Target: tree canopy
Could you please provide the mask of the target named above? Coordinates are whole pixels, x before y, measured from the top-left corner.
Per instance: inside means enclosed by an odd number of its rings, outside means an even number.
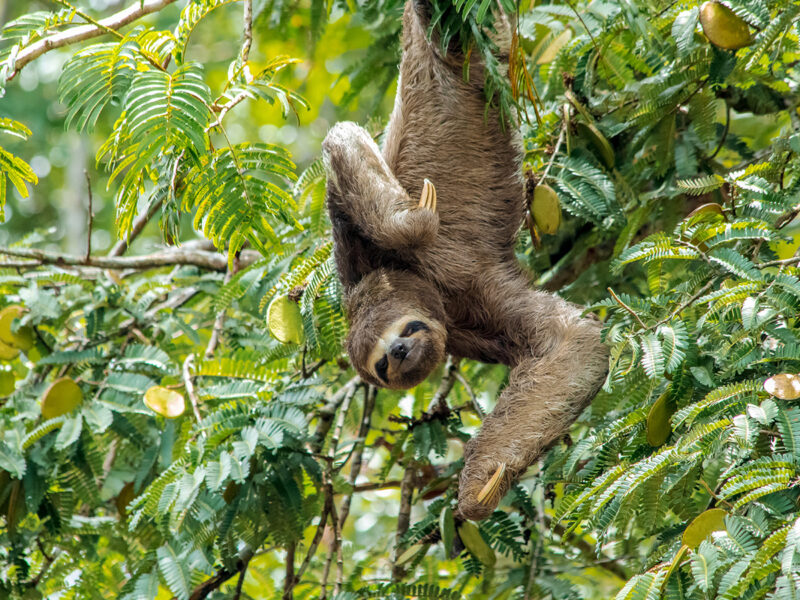
[[[617,598],[621,599],[796,598],[800,593],[800,321],[800,0],[727,0],[722,4],[663,0],[433,1],[435,28],[486,64],[487,101],[522,135],[531,194],[536,184],[552,187],[565,214],[560,224],[522,226],[515,251],[537,285],[585,305],[602,319],[611,354],[609,379],[570,433],[517,483],[490,518],[477,524],[453,518],[463,442],[476,431],[508,376],[505,368],[452,358],[426,382],[407,392],[378,390],[358,380],[341,346],[347,327],[331,251],[320,143],[330,125],[341,119],[359,120],[379,137],[391,107],[397,72],[403,0],[41,0],[0,2],[0,206],[6,218],[0,233],[0,598],[179,598]],[[517,16],[509,64],[494,59],[491,29],[499,6]]]

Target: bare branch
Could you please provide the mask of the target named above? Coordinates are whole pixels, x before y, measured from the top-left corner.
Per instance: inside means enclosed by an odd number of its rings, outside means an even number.
[[[480,405],[476,396],[469,383],[463,375],[459,371],[455,371],[454,376],[456,380],[458,380],[465,389],[469,395],[473,408],[478,416],[482,419],[485,417],[485,413]]]
[[[199,268],[216,271],[225,271],[227,267],[227,258],[222,253],[178,247],[146,255],[126,257],[118,256],[97,256],[88,258],[28,248],[10,248],[0,246],[0,255],[11,256],[28,259],[36,262],[24,263],[11,263],[15,266],[25,268],[34,268],[46,264],[50,264],[65,267],[92,267],[121,270],[129,269],[142,270],[179,265],[191,265]],[[257,251],[242,251],[240,265],[247,267],[261,257]],[[0,261],[0,268],[5,268],[5,264]]]
[[[225,309],[222,309],[216,316],[209,342],[205,351],[204,358],[209,361],[213,356],[220,339],[224,326],[225,314]],[[234,257],[232,268],[227,269],[223,282],[223,286],[229,283],[232,277],[239,269],[239,252]]]
[[[148,207],[146,212],[138,216],[135,220],[130,231],[125,238],[117,241],[107,256],[121,256],[125,253],[132,243],[156,213],[161,206],[161,202],[154,200]]]
[[[145,0],[141,2],[137,0],[131,6],[108,17],[99,21],[97,25],[92,24],[76,27],[54,34],[43,39],[22,50],[17,56],[12,66],[12,77],[28,64],[42,55],[54,49],[107,34],[109,30],[117,30],[131,23],[148,14],[159,11],[177,0]]]
[[[199,403],[195,388],[192,380],[191,369],[193,365],[194,355],[189,353],[183,363],[182,373],[185,387],[190,400],[195,418],[199,424],[202,419],[199,410]]]
[[[292,542],[286,549],[284,587],[282,598],[284,600],[292,600],[294,596],[293,593],[293,588],[297,580],[294,571],[295,554],[296,548],[296,543]],[[237,594],[235,598],[239,599],[239,594]]]
[[[85,168],[84,173],[87,182],[88,202],[88,214],[87,237],[87,247],[85,259],[89,260],[91,256],[91,241],[93,222],[93,199],[91,181],[88,171]]]
[[[428,407],[427,412],[431,412],[441,405],[446,406],[446,398],[452,390],[456,377],[456,373],[458,369],[459,360],[454,360],[452,356],[448,356],[444,369],[444,374],[439,386],[432,399]]]
[[[215,575],[198,585],[193,591],[188,600],[202,600],[223,585],[226,581],[246,568],[253,555],[252,551],[247,551],[236,563],[232,570],[225,568],[220,569]]]
[[[316,430],[312,440],[309,444],[310,451],[316,454],[322,449],[326,437],[333,423],[333,419],[339,406],[347,396],[351,397],[360,381],[359,376],[354,376],[340,389],[336,393],[318,412],[318,421]]]
[[[252,0],[244,0],[244,11],[243,15],[244,25],[244,36],[241,53],[242,63],[246,63],[249,57],[250,50],[252,43],[253,36],[252,31],[252,16],[253,12],[252,7]]]
[[[356,448],[353,453],[349,476],[349,484],[354,487],[361,470],[366,438],[370,430],[371,420],[377,394],[377,389],[373,386],[366,386],[364,394],[364,404],[362,418],[359,429]],[[339,512],[339,529],[342,530],[349,515],[353,494],[352,490],[343,500]],[[341,552],[341,546],[337,555],[337,578],[334,593],[339,594],[344,575],[344,570]]]
[[[400,555],[401,543],[403,537],[409,529],[410,523],[410,516],[412,505],[412,497],[414,489],[414,477],[416,469],[416,464],[414,460],[410,460],[406,466],[400,488],[400,506],[397,521],[395,537],[395,546],[392,559],[392,577],[393,581],[401,581],[405,575],[403,566],[396,564]]]

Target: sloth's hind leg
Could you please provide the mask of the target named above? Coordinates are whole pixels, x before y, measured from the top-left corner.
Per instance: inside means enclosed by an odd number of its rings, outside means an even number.
[[[575,317],[565,321],[556,317],[550,324],[556,326],[556,331],[550,331],[552,347],[541,355],[523,358],[511,371],[508,385],[499,397],[495,410],[484,419],[481,430],[465,447],[465,465],[460,477],[459,490],[459,511],[464,517],[477,520],[488,517],[515,479],[546,450],[567,432],[570,426],[590,402],[602,384],[608,367],[608,349],[600,342],[600,323],[591,319]],[[505,465],[505,471],[492,493],[486,494],[487,483]],[[563,300],[550,297],[567,308]],[[569,308],[574,314],[579,314],[577,309]]]

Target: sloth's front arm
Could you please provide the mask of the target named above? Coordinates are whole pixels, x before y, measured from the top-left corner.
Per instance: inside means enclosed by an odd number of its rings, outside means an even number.
[[[339,122],[331,129],[323,143],[323,157],[328,177],[328,202],[332,210],[343,213],[362,233],[380,247],[388,249],[400,249],[418,246],[432,240],[438,231],[439,219],[436,210],[436,193],[432,184],[426,180],[420,199],[412,199],[396,179],[381,155],[377,146],[365,130],[352,122]]]

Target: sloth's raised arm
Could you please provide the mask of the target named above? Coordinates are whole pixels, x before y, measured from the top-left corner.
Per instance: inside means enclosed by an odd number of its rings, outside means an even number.
[[[412,199],[390,171],[377,146],[365,130],[352,122],[340,122],[331,129],[323,143],[323,157],[328,177],[328,205],[333,214],[340,213],[366,237],[379,246],[388,249],[400,249],[418,246],[433,239],[438,230],[439,220],[436,211],[436,193],[431,185],[424,185],[421,198]]]

